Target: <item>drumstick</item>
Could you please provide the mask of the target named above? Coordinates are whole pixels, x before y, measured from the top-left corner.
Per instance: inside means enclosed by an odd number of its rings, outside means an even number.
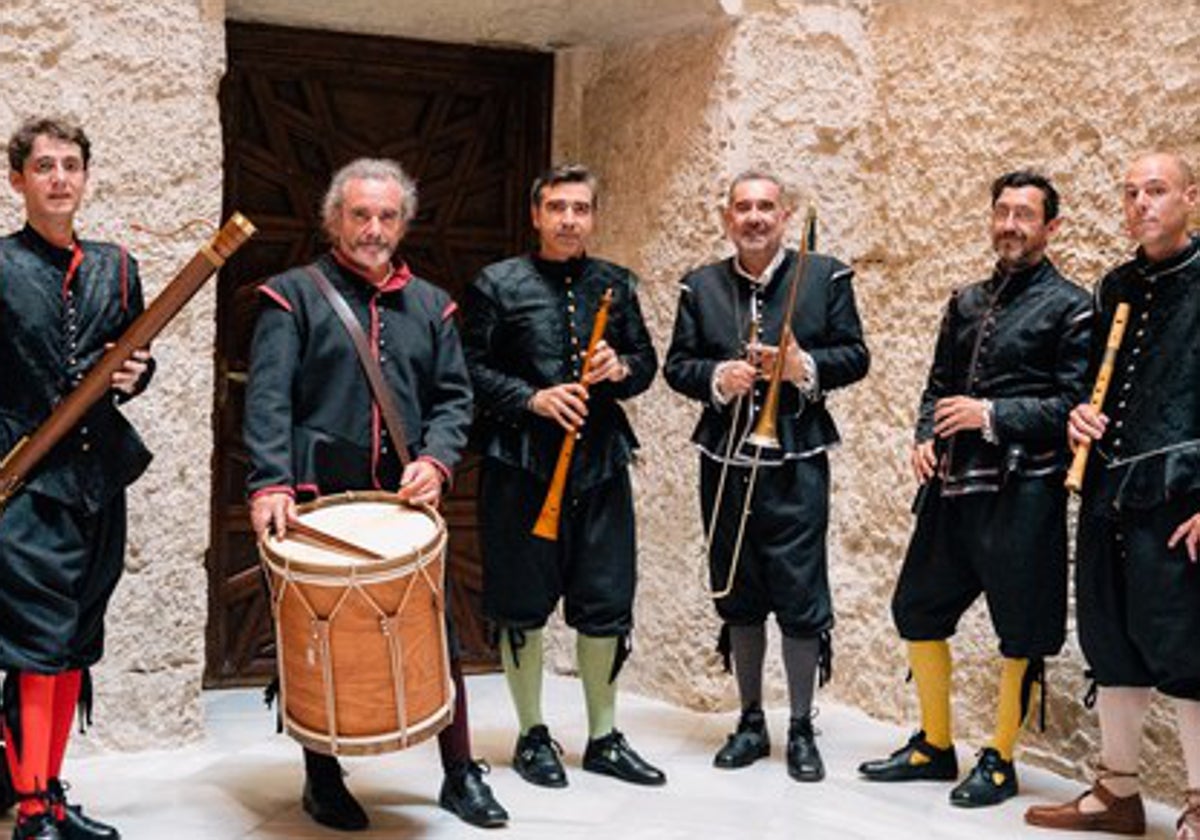
[[[345,553],[357,556],[363,559],[379,561],[387,559],[384,556],[306,524],[298,520],[288,522],[288,531],[294,533],[298,536],[327,547],[337,549]]]

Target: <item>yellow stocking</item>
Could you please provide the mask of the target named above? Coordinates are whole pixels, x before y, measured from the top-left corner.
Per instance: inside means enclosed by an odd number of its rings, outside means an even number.
[[[931,641],[914,641],[909,643],[909,662],[916,684],[921,710],[922,727],[926,739],[932,746],[942,749],[952,746],[950,698],[951,672],[951,657],[948,643],[944,640]],[[914,752],[914,760],[928,761],[924,756]]]
[[[1021,693],[1023,681],[1029,665],[1029,659],[1004,658],[1000,681],[995,734],[992,741],[992,745],[1005,761],[1012,761],[1014,750],[1023,721],[1021,713]]]

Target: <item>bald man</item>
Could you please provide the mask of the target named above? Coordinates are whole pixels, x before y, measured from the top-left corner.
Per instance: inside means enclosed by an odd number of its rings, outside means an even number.
[[[1142,727],[1153,689],[1171,699],[1176,711],[1187,773],[1186,803],[1177,823],[1177,840],[1200,840],[1200,563],[1200,257],[1200,238],[1189,235],[1188,222],[1198,200],[1198,188],[1191,168],[1177,154],[1153,153],[1135,159],[1122,186],[1127,233],[1138,246],[1135,258],[1110,272],[1097,287],[1091,368],[1094,378],[1117,303],[1130,304],[1130,319],[1102,410],[1081,404],[1070,413],[1067,432],[1072,447],[1091,440],[1092,452],[1084,485],[1077,543],[1077,606],[1080,641],[1098,688],[1097,705],[1101,729],[1101,752],[1097,776],[1090,790],[1066,804],[1030,808],[1025,821],[1043,827],[1140,835],[1146,828],[1137,775]]]

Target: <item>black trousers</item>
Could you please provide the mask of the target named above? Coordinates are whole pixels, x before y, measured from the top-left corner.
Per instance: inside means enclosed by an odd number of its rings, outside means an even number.
[[[893,619],[902,638],[911,641],[943,640],[954,635],[959,619],[981,593],[985,596],[1002,655],[1011,658],[1038,658],[1056,654],[1064,644],[1067,595],[1066,492],[1058,475],[1041,478],[1012,479],[998,491],[942,497],[937,478],[923,490],[923,499],[892,602]]]
[[[762,624],[772,612],[785,636],[801,638],[814,637],[832,628],[834,621],[827,569],[826,535],[828,523],[829,470],[827,457],[822,453],[809,458],[789,460],[777,466],[759,466],[752,494],[752,505],[730,594],[714,601],[718,614],[728,625]],[[722,502],[709,559],[710,583],[716,592],[725,588],[730,572],[738,527],[749,485],[750,468],[730,467],[727,473]],[[711,522],[722,464],[702,455],[700,465],[702,515],[705,524]]]
[[[26,490],[15,495],[0,516],[0,655],[0,670],[25,671],[47,674],[88,667],[98,661],[103,653],[104,617],[108,603],[122,572],[126,533],[126,504],[123,492],[96,513],[91,515]]]
[[[562,597],[566,624],[586,635],[599,637],[626,636],[632,627],[632,608],[636,579],[636,546],[632,491],[627,470],[579,495],[565,494],[558,541],[549,541],[532,535],[531,530],[546,496],[547,484],[526,472],[485,457],[480,472],[480,516],[483,563],[483,605],[485,614],[503,628],[534,629],[542,627]]]
[[[1099,685],[1105,686],[1153,687],[1169,696],[1200,701],[1200,564],[1190,562],[1182,542],[1170,551],[1166,543],[1175,529],[1200,508],[1200,494],[1193,493],[1148,510],[1124,510],[1110,518],[1099,516],[1085,508],[1079,519],[1076,588],[1079,633],[1082,649]]]

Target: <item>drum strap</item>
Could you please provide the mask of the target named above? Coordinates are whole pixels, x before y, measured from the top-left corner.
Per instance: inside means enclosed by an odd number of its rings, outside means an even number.
[[[311,265],[305,268],[313,278],[319,289],[341,321],[349,334],[369,383],[402,466],[407,467],[411,460],[408,450],[408,439],[393,393],[386,385],[379,362],[372,353],[366,336],[360,324],[343,296],[339,293],[321,270]]]

